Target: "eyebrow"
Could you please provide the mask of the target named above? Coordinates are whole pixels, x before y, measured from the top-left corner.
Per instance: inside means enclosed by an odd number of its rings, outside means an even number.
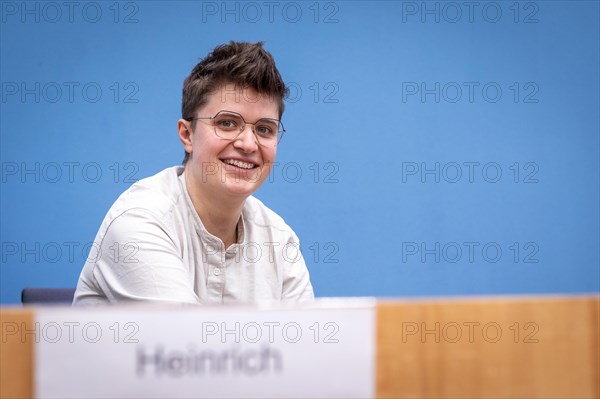
[[[278,123],[279,121],[279,120],[272,118],[271,118],[264,117],[259,119],[255,122],[268,121],[266,122]]]
[[[244,121],[249,122],[239,113],[234,111],[226,110],[222,110],[217,112],[219,113],[217,114],[226,114],[233,115],[241,117]],[[258,119],[257,119],[255,123],[257,122],[264,121],[268,121],[274,123],[279,123],[280,121],[279,119],[267,117],[262,117]]]

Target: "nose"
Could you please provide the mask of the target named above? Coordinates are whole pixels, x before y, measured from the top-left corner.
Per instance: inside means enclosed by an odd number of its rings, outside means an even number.
[[[254,132],[252,124],[247,123],[243,129],[233,142],[234,147],[239,149],[246,153],[252,153],[258,149],[258,140]]]

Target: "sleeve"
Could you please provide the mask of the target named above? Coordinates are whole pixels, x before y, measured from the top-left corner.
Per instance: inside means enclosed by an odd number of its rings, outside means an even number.
[[[176,241],[165,226],[151,212],[141,209],[131,209],[117,217],[109,226],[101,242],[92,251],[96,250],[93,278],[110,303],[126,301],[191,303],[199,303],[200,301],[194,290],[194,279],[193,270],[183,262],[180,249]]]
[[[294,257],[286,248],[285,263],[285,271],[283,283],[282,302],[310,302],[314,301],[314,294],[308,270],[304,259],[300,250],[300,246],[298,238],[293,232],[292,236],[285,247],[288,248],[296,248],[298,253]]]

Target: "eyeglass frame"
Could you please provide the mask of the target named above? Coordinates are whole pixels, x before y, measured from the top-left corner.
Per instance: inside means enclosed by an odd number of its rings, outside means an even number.
[[[280,142],[283,136],[286,131],[283,124],[280,120],[272,118],[261,118],[253,123],[246,122],[243,116],[237,112],[226,110],[219,110],[214,116],[210,117],[199,117],[185,118],[183,119],[189,122],[192,122],[196,120],[215,120],[220,113],[227,113],[237,115],[239,116],[243,123],[238,133],[235,137],[230,139],[222,137],[217,133],[217,129],[216,125],[212,125],[214,132],[216,136],[223,140],[235,141],[243,132],[245,129],[246,125],[252,125],[251,129],[256,139],[258,144],[265,147],[275,148]],[[260,139],[258,135],[255,130],[256,124],[263,120],[274,121],[278,123],[277,135],[277,139],[275,145],[271,146],[261,143]],[[281,129],[281,133],[279,133],[279,129]]]

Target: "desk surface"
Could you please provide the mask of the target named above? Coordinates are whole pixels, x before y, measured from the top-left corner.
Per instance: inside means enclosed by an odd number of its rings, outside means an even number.
[[[421,397],[448,398],[482,397],[495,398],[596,398],[600,397],[599,334],[600,297],[596,296],[574,297],[517,297],[378,301],[375,307],[375,396],[381,398]],[[0,358],[0,393],[2,398],[34,397],[35,343],[16,334],[8,336],[6,326],[18,325],[31,329],[37,314],[45,311],[41,308],[2,308],[0,312],[2,331]],[[249,308],[223,307],[223,312],[241,312]],[[133,308],[129,310],[133,316],[138,310]],[[197,313],[202,314],[204,308],[198,308]],[[296,309],[285,309],[292,314]]]

